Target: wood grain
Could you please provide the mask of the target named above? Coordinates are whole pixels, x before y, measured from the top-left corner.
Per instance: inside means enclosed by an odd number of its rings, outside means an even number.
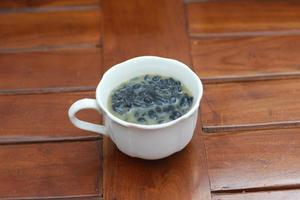
[[[0,52],[23,48],[44,48],[56,46],[62,46],[74,44],[89,44],[98,45],[100,42],[100,32],[101,16],[99,10],[82,11],[70,11],[54,12],[32,13],[10,13],[0,14],[0,25],[1,29],[0,46]]]
[[[2,161],[0,167],[0,198],[19,198],[24,197],[26,198],[51,197],[74,196],[79,195],[102,195],[101,186],[98,185],[102,183],[102,175],[100,171],[102,165],[101,160],[101,141],[89,141],[87,142],[55,143],[16,145],[10,145],[0,146],[0,156]]]
[[[209,183],[205,163],[204,147],[201,140],[201,136],[198,128],[194,138],[189,146],[183,151],[165,159],[154,161],[148,161],[131,158],[119,152],[109,139],[104,138],[104,199],[108,200],[121,199],[170,199],[174,200],[179,199],[193,199],[210,200]],[[155,55],[174,58],[189,64],[191,63],[189,56],[189,43],[187,34],[185,30],[184,7],[183,2],[179,0],[169,1],[161,1],[157,7],[157,2],[148,0],[144,1],[131,0],[129,1],[114,1],[106,0],[102,2],[103,8],[103,19],[104,31],[103,35],[105,39],[103,46],[104,65],[106,69],[119,62],[135,56],[146,55]]]
[[[117,148],[106,141],[104,148],[104,199],[110,200],[117,199],[152,199],[177,200],[188,199],[210,200],[210,191],[205,160],[205,153],[201,131],[201,125],[199,122],[190,144],[182,151],[165,159],[150,161],[128,157],[116,149]]]
[[[81,98],[95,98],[94,92],[82,92],[80,93],[66,93],[54,94],[32,95],[2,95],[0,99],[0,117],[1,121],[0,132],[0,144],[25,142],[44,141],[55,141],[81,139],[98,139],[100,135],[81,130],[73,126],[69,120],[67,112],[72,103]],[[95,111],[86,110],[78,113],[79,118],[92,122],[99,123],[100,121],[100,115]]]
[[[290,80],[276,80],[266,81],[248,82],[219,84],[213,84],[205,85],[204,90],[204,96],[201,109],[201,114],[203,122],[203,127],[206,132],[215,132],[233,130],[242,130],[285,127],[292,127],[299,126],[300,122],[300,105],[298,99],[300,96],[300,79],[292,79]]]
[[[213,195],[213,196],[212,200],[242,200],[240,199],[247,200],[257,200],[261,199],[268,200],[268,199],[273,200],[298,200],[300,195],[300,190],[285,190],[281,191],[276,191],[256,192],[247,193],[227,194],[223,194]]]
[[[68,87],[96,87],[100,79],[102,63],[101,49],[97,48],[82,48],[78,49],[67,49],[53,50],[45,52],[33,52],[11,53],[4,53],[0,54],[0,91],[3,91],[19,89],[29,89],[31,90],[47,88]]]
[[[191,64],[189,56],[189,42],[185,27],[184,9],[183,2],[178,0],[175,0],[171,2],[166,0],[161,1],[157,7],[157,3],[149,0],[142,1],[134,0],[113,2],[115,1],[104,0],[102,3],[103,7],[103,21],[105,41],[103,51],[103,57],[106,69],[113,65],[136,56],[149,55],[168,57],[182,61],[188,65]]]
[[[251,35],[257,32],[264,34],[270,34],[274,32],[280,32],[285,33],[290,30],[299,33],[300,23],[300,5],[299,1],[291,0],[262,1],[254,0],[239,1],[237,0],[221,1],[217,1],[197,3],[191,3],[187,5],[189,26],[189,31],[192,36],[209,36],[210,34],[215,35],[241,35]]]
[[[205,136],[205,143],[207,154],[207,158],[211,188],[214,191],[238,190],[251,189],[257,189],[261,190],[266,189],[295,188],[300,187],[300,159],[299,155],[300,151],[300,129],[278,129],[274,130],[255,131],[209,135]]]
[[[28,7],[33,8],[49,7],[56,6],[80,6],[93,5],[97,5],[99,4],[99,0],[1,0],[0,5],[0,10],[16,8],[24,8]]]
[[[257,79],[286,78],[298,76],[300,75],[299,55],[300,51],[300,36],[263,36],[259,37],[245,37],[223,38],[213,38],[191,39],[191,52],[194,68],[204,82],[220,82],[225,81]]]

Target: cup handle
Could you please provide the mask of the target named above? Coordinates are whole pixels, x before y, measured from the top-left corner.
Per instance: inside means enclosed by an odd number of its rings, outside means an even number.
[[[69,107],[68,115],[70,120],[74,126],[81,129],[98,133],[103,135],[108,136],[108,135],[104,126],[102,125],[95,124],[88,122],[80,120],[75,116],[78,111],[86,109],[93,109],[101,113],[100,109],[99,108],[95,99],[83,98],[85,99],[81,99],[72,104],[70,108]]]

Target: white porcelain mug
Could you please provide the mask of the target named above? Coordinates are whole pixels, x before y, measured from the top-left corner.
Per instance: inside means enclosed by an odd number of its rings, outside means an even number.
[[[176,60],[152,56],[143,56],[131,59],[116,65],[109,69],[103,76],[96,90],[96,99],[82,99],[75,102],[69,109],[69,117],[72,123],[77,127],[81,129],[98,133],[111,138],[120,151],[130,156],[146,159],[160,159],[168,156],[183,149],[188,144],[192,137],[197,122],[198,110],[203,91],[202,83],[196,74],[186,65]],[[190,90],[194,98],[193,104],[191,108],[187,113],[176,119],[167,123],[151,125],[144,125],[126,122],[116,117],[109,112],[108,105],[109,96],[112,90],[122,83],[130,79],[145,74],[158,74],[164,76],[169,76],[179,80]],[[99,125],[83,121],[76,118],[75,114],[79,111],[84,109],[94,109],[98,111],[103,115],[104,125]]]

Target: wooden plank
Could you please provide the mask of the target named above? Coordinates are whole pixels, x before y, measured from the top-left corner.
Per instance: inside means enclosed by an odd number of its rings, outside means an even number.
[[[104,148],[104,199],[112,200],[113,199],[154,199],[175,200],[190,199],[209,200],[211,196],[205,160],[205,153],[201,131],[201,125],[199,122],[191,143],[182,151],[164,159],[154,161],[150,161],[128,157],[116,149],[117,148],[106,141]]]
[[[1,45],[0,52],[22,48],[47,48],[55,46],[61,46],[75,44],[83,44],[98,45],[100,40],[100,28],[101,16],[98,9],[82,11],[41,12],[43,13],[10,13],[0,14],[0,22],[1,32],[0,43]]]
[[[294,77],[300,75],[299,64],[300,60],[299,56],[300,50],[300,36],[277,36],[245,37],[223,38],[209,38],[191,39],[191,51],[194,68],[201,77],[204,82],[215,82],[239,80],[282,78]]]
[[[256,0],[248,0],[244,1],[232,0],[220,2],[216,1],[197,3],[191,3],[187,6],[188,11],[189,31],[192,36],[201,36],[222,35],[226,36],[231,35],[252,35],[258,33],[262,34],[281,33],[289,33],[289,31],[296,33],[300,33],[300,5],[299,1],[291,0],[262,1]]]
[[[211,189],[214,191],[239,190],[249,189],[280,189],[281,187],[290,188],[298,188],[300,185],[300,129],[278,129],[274,130],[253,131],[211,135],[205,136],[205,142]]]
[[[53,50],[45,52],[33,52],[11,53],[4,53],[0,54],[0,92],[19,90],[26,89],[33,90],[46,88],[69,87],[94,87],[99,83],[102,64],[101,49],[97,48],[81,48],[79,49],[69,49]]]
[[[101,155],[101,146],[102,142],[97,141],[58,143],[30,144],[22,145],[8,145],[0,146],[0,155],[1,159],[0,172],[0,198],[19,198],[23,197],[32,199],[46,197],[57,197],[83,195],[101,196],[102,175],[100,169],[102,168]]]
[[[233,130],[239,130],[262,129],[269,128],[292,127],[299,126],[300,122],[300,104],[298,100],[300,96],[300,79],[292,79],[288,80],[277,80],[265,81],[249,82],[205,85],[204,91],[204,97],[202,102],[201,113],[203,123],[203,127],[206,132],[215,132]]]
[[[300,195],[300,190],[284,190],[282,191],[276,191],[256,192],[247,193],[227,194],[219,194],[213,195],[213,200],[242,200],[240,199],[247,200],[256,200],[260,199],[269,200],[298,200]]]
[[[92,139],[99,139],[99,135],[97,134],[81,130],[73,126],[69,120],[67,114],[67,112],[72,103],[81,98],[94,98],[95,96],[94,92],[83,92],[79,93],[66,93],[54,94],[32,95],[2,95],[0,99],[0,117],[1,121],[0,132],[0,144],[12,143],[29,142],[54,141],[68,140],[83,139],[81,140]],[[79,118],[98,123],[100,120],[100,115],[95,111],[90,111],[89,110],[78,113]]]
[[[184,151],[165,159],[154,161],[148,161],[131,158],[119,152],[109,139],[104,138],[104,199],[110,200],[117,199],[170,199],[174,200],[179,199],[197,199],[206,200],[210,199],[209,183],[205,164],[204,153],[199,126],[192,141]],[[117,1],[104,0],[103,4],[104,32],[105,41],[103,45],[104,59],[104,64],[107,68],[119,62],[136,56],[145,55],[155,55],[174,58],[184,62],[190,65],[189,50],[189,41],[185,31],[184,6],[182,0],[176,0],[171,2],[166,0],[161,1],[157,7],[157,2],[148,0],[142,2],[137,0]]]
[[[176,0],[172,3],[166,0],[161,1],[158,7],[156,2],[151,2],[148,0],[141,2],[137,0],[132,0],[124,2],[104,0],[102,3],[103,7],[103,26],[105,38],[105,42],[103,50],[103,56],[105,67],[109,68],[111,66],[120,62],[137,56],[148,55],[153,55],[172,58],[179,60],[189,65],[191,64],[189,54],[188,55],[189,49],[188,37],[185,28],[185,22],[183,2]]]
[[[39,8],[43,7],[62,6],[80,6],[93,5],[97,5],[99,4],[99,0],[1,0],[0,5],[0,9],[2,10],[6,9],[19,8]]]

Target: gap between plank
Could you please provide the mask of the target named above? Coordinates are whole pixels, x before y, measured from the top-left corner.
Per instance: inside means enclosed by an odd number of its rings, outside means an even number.
[[[102,44],[101,39],[100,39],[99,43],[93,44],[70,44],[64,45],[46,46],[40,46],[29,48],[0,48],[0,54],[3,53],[15,53],[34,52],[45,52],[59,50],[68,50],[85,49],[98,48],[102,48]]]
[[[1,14],[16,13],[36,13],[51,12],[55,12],[74,11],[89,11],[98,10],[101,8],[99,3],[99,5],[78,5],[62,6],[58,6],[40,7],[32,7],[14,8],[0,8],[0,16]]]
[[[292,184],[290,185],[283,185],[265,186],[261,187],[245,188],[231,189],[227,188],[214,190],[213,188],[211,191],[211,193],[214,194],[233,194],[245,192],[249,193],[260,192],[277,191],[287,190],[291,190],[300,189],[300,184]]]
[[[78,136],[66,136],[54,138],[46,137],[32,137],[24,138],[20,137],[12,138],[6,138],[4,139],[0,137],[0,146],[3,145],[11,145],[28,144],[45,143],[49,143],[68,142],[89,141],[98,141],[103,139],[101,135],[95,134],[96,135]]]
[[[300,71],[298,72],[287,72],[269,73],[261,74],[249,75],[245,75],[225,76],[221,76],[209,77],[201,78],[202,82],[207,84],[222,83],[240,82],[255,81],[274,80],[282,80],[299,78],[300,76]]]
[[[263,130],[276,129],[291,128],[295,128],[300,127],[300,121],[298,120],[294,120],[296,121],[292,121],[272,122],[261,123],[249,124],[230,125],[210,126],[206,126],[202,124],[203,126],[202,128],[204,133],[217,133],[224,132],[243,131]]]
[[[103,200],[103,196],[102,194],[100,195],[83,195],[71,196],[67,196],[45,197],[17,197],[3,198],[6,200],[49,200],[47,199],[54,200],[61,200],[66,199],[75,200],[84,199],[82,200],[89,198],[97,198],[97,200]],[[1,197],[0,200],[2,199]]]
[[[100,140],[96,143],[98,143],[97,147],[99,158],[101,165],[100,163],[99,168],[97,176],[97,183],[98,189],[97,187],[98,193],[99,193],[103,196],[100,197],[103,197],[104,186],[102,185],[104,185],[103,176],[103,163],[104,165],[103,156],[103,137],[101,136],[100,135],[98,136],[102,138],[101,139],[102,143],[99,142]],[[102,178],[102,179],[100,178],[101,176]]]
[[[257,36],[281,36],[296,35],[300,35],[300,30],[298,29],[292,29],[290,30],[286,30],[268,31],[256,31],[238,32],[233,32],[215,33],[193,33],[189,32],[190,37],[191,39],[214,38],[240,37]]]
[[[52,87],[46,88],[35,88],[17,89],[6,89],[8,90],[2,89],[0,91],[0,95],[18,95],[39,94],[58,93],[67,93],[74,92],[91,91],[95,91],[97,87],[93,86],[79,86],[77,87],[56,87],[50,88]]]

